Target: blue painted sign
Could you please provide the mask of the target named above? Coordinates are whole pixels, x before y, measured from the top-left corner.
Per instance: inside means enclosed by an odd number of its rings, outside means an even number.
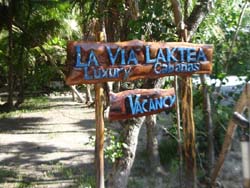
[[[200,45],[188,43],[175,43],[145,42],[137,40],[132,41],[112,43],[93,43],[78,41],[80,42],[72,42],[68,44],[68,56],[67,61],[71,66],[71,73],[68,77],[66,82],[70,85],[89,83],[95,83],[111,81],[130,81],[142,78],[156,78],[171,75],[185,75],[211,73],[212,69],[212,55],[213,49],[211,45]]]
[[[138,117],[153,114],[159,113],[159,112],[171,109],[175,106],[176,96],[173,88],[170,89],[143,89],[129,90],[118,93],[111,93],[110,96],[110,105],[109,118],[110,120],[114,120],[125,119],[133,117]]]

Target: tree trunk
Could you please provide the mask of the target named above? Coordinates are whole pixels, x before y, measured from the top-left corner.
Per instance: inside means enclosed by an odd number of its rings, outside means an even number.
[[[153,174],[161,172],[163,172],[163,170],[161,166],[160,161],[158,149],[157,131],[156,120],[156,115],[150,115],[152,116],[147,116],[146,119],[145,123],[147,128],[147,151],[149,164],[150,168],[150,172]],[[150,79],[146,80],[143,87],[146,88],[159,88],[162,86],[164,79],[160,78],[158,79]]]
[[[13,64],[12,60],[13,60],[12,56],[13,44],[13,36],[12,27],[13,23],[12,6],[12,1],[10,1],[9,4],[9,8],[8,23],[9,41],[8,40],[9,44],[8,43],[9,47],[8,67],[8,98],[7,102],[8,108],[13,108],[13,99],[14,87],[13,70]]]
[[[86,87],[86,103],[91,104],[93,103],[93,100],[91,92],[91,85],[87,84]]]
[[[23,60],[24,46],[22,46],[20,52],[18,63],[20,64],[19,80],[19,92],[17,98],[17,102],[15,103],[15,107],[17,107],[21,104],[23,103],[24,99],[24,64]]]
[[[81,103],[85,102],[84,101],[83,97],[81,95],[77,90],[75,86],[69,86],[72,92],[72,93],[76,94]],[[73,99],[74,101],[74,97],[73,95]]]
[[[162,170],[160,162],[158,147],[157,133],[156,120],[156,115],[149,115],[151,116],[147,116],[146,119],[145,123],[147,128],[147,150],[149,166],[149,173],[150,171],[153,175],[154,174],[158,172],[161,172]]]
[[[196,5],[192,11],[189,17],[184,19],[187,26],[187,31],[188,29],[189,33],[187,37],[187,41],[189,41],[195,33],[202,22],[206,17],[211,10],[212,10],[214,1],[206,0],[200,0],[200,2],[196,4]],[[189,7],[184,7],[187,8]]]
[[[203,96],[203,111],[205,118],[204,118],[206,126],[207,132],[207,145],[208,143],[207,158],[208,161],[207,166],[207,171],[208,177],[210,177],[214,163],[214,144],[213,140],[214,138],[213,131],[212,116],[211,111],[210,96],[208,90],[208,88],[206,84],[205,75],[201,75],[202,90]]]
[[[24,82],[25,68],[25,64],[23,60],[23,56],[25,51],[24,42],[25,35],[23,32],[21,42],[21,48],[20,50],[18,64],[20,64],[19,81],[19,92],[18,96],[17,101],[15,104],[16,108],[17,107],[24,102]],[[27,28],[28,26],[31,13],[31,3],[32,2],[28,1],[28,5],[27,16],[25,20],[24,27]]]
[[[113,188],[126,188],[127,186],[129,175],[134,162],[136,149],[137,147],[139,131],[144,121],[145,117],[141,117],[143,118],[137,118],[129,119],[121,122],[122,127],[123,125],[123,129],[121,134],[121,138],[123,138],[123,143],[127,145],[123,149],[123,157],[116,160],[115,164],[113,166],[112,172],[110,173],[108,181],[108,186],[106,187]]]
[[[107,187],[112,188],[126,188],[127,186],[129,176],[134,162],[137,145],[138,141],[138,137],[140,129],[144,121],[145,117],[140,118],[136,118],[130,119],[124,121],[120,121],[123,128],[120,135],[124,143],[127,147],[123,147],[124,154],[122,158],[117,159],[113,165],[112,171],[109,176],[108,182],[107,183]],[[132,15],[127,12],[126,10],[125,14],[121,15],[118,10],[114,10],[114,8],[117,9],[117,6],[109,8],[112,8],[112,12],[118,15],[120,19],[115,19],[120,21],[117,27],[119,27],[119,34],[117,30],[111,30],[107,28],[107,38],[111,40],[115,40],[115,37],[109,35],[114,35],[116,34],[118,38],[122,41],[127,39],[128,27],[128,22],[131,18]],[[134,1],[134,3],[130,3],[127,1],[125,1],[126,7],[127,5],[128,10],[135,10],[132,6],[137,6],[139,1]],[[109,27],[119,22],[109,17],[107,23],[106,27]],[[111,1],[111,4],[115,3],[115,1]],[[137,13],[133,12],[138,15],[138,11]],[[134,18],[136,17],[138,16],[134,16]]]

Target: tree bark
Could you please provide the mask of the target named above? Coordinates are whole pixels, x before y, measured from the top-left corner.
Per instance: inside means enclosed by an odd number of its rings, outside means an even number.
[[[113,165],[112,171],[109,175],[108,181],[107,183],[107,187],[112,188],[126,188],[128,183],[128,179],[134,162],[137,145],[138,141],[138,137],[140,129],[145,119],[145,117],[140,117],[142,118],[137,118],[129,119],[124,121],[120,121],[120,123],[122,127],[122,131],[120,135],[124,144],[127,146],[123,148],[123,150],[124,154],[122,158],[117,159]],[[128,27],[128,21],[131,19],[136,18],[139,14],[134,11],[131,11],[131,9],[138,11],[140,10],[136,9],[131,6],[137,6],[138,9],[138,2],[138,1],[131,2],[125,1],[125,3],[129,11],[133,13],[133,15],[132,15],[127,12],[126,11],[124,15],[119,15],[120,17],[120,32],[119,36],[121,41],[125,40],[127,39]],[[107,38],[113,38],[108,36],[110,35],[114,35],[115,34],[111,32],[107,32]],[[113,24],[110,22],[109,20],[109,24]]]
[[[156,120],[156,115],[149,115],[151,116],[147,116],[145,122],[147,129],[147,150],[149,166],[149,172],[154,175],[157,173],[162,171],[161,165],[160,162],[158,147],[157,133]]]
[[[130,119],[123,121],[120,122],[123,128],[121,135],[121,138],[123,138],[123,143],[127,145],[126,146],[123,150],[123,157],[116,160],[115,164],[113,166],[112,171],[109,176],[108,182],[108,186],[106,187],[113,188],[126,188],[127,186],[129,175],[134,162],[136,149],[137,147],[139,131],[144,121],[145,117],[141,117],[143,118],[136,118]]]
[[[207,165],[207,173],[208,177],[210,177],[212,172],[212,170],[214,163],[215,160],[214,155],[214,144],[213,140],[214,138],[213,131],[213,127],[211,109],[210,96],[208,91],[208,87],[205,79],[205,75],[201,75],[202,90],[203,96],[203,111],[205,118],[204,118],[206,126],[207,132],[207,141],[208,149],[206,153],[208,162]]]
[[[178,26],[180,25],[182,20],[183,20],[183,18],[181,10],[181,4],[179,0],[171,0],[171,2],[173,9],[175,23],[176,27],[180,27]]]
[[[177,74],[176,76],[174,76],[175,83],[176,103],[176,108],[177,128],[178,143],[179,159],[179,173],[180,187],[182,187],[183,183],[183,151],[182,142],[181,127],[180,112],[179,93],[179,82]],[[183,17],[181,9],[181,4],[179,0],[171,0],[171,4],[172,4],[175,22],[175,24],[177,28],[177,32],[182,41],[186,41],[187,40],[186,37],[187,37],[185,27],[183,20]],[[184,17],[187,15],[188,11],[187,12],[187,7],[188,1],[185,1],[184,13]]]
[[[133,20],[137,20],[140,14],[139,9],[139,4],[138,0],[125,0],[125,3],[127,7],[129,7],[128,11],[129,13],[129,18],[130,16]]]
[[[192,84],[192,78],[188,77],[182,77],[181,82],[181,104],[182,121],[183,131],[184,151],[185,173],[185,187],[190,188],[195,188],[196,186],[196,166],[195,133],[195,128],[193,116],[193,107]],[[173,7],[173,11],[175,19],[175,22],[179,36],[180,40],[186,42],[189,40],[187,36],[187,33],[184,25],[183,24],[183,18],[181,10],[181,5],[179,0],[171,0],[172,5]],[[183,14],[187,15],[187,11],[186,9]],[[180,167],[180,171],[182,174],[182,170]],[[176,95],[178,95],[178,91],[177,90]],[[189,8],[185,7],[185,9]]]
[[[150,168],[150,172],[153,174],[160,172],[163,172],[163,168],[161,167],[159,154],[158,147],[157,132],[157,128],[156,115],[149,115],[151,116],[147,116],[146,119],[145,123],[147,128],[147,151],[149,164]],[[150,79],[146,80],[143,86],[145,88],[159,88],[162,86],[164,79],[160,78],[158,79]]]
[[[91,92],[91,85],[87,84],[86,87],[86,103],[92,104],[93,102],[93,100]]]
[[[83,97],[81,95],[77,90],[76,87],[72,86],[69,86],[72,92],[76,94],[81,103],[85,102],[84,101]],[[73,98],[73,100],[74,100],[74,99]]]
[[[18,62],[20,65],[19,80],[19,92],[17,98],[17,102],[15,103],[15,107],[17,107],[24,102],[24,66],[23,57],[24,51],[25,49],[23,45],[20,50],[20,52]]]
[[[13,59],[12,55],[13,47],[13,34],[12,30],[13,22],[13,18],[12,1],[10,1],[9,4],[9,9],[8,14],[9,12],[8,19],[8,28],[9,36],[8,40],[9,46],[8,45],[9,50],[8,59],[8,96],[7,103],[9,109],[13,108],[13,99],[14,87],[13,70],[14,72],[13,63]]]
[[[185,18],[185,23],[189,32],[187,37],[187,41],[189,41],[195,33],[199,26],[213,7],[213,3],[216,1],[204,0],[200,0],[196,5],[188,18]],[[188,8],[187,6],[186,8]]]
[[[19,92],[18,96],[17,101],[15,104],[16,108],[17,107],[24,102],[24,82],[25,68],[25,64],[23,60],[23,55],[25,51],[24,41],[24,37],[25,35],[23,32],[21,42],[21,48],[20,50],[18,64],[20,64],[19,83]],[[29,21],[31,13],[31,9],[32,9],[30,0],[29,2],[28,0],[28,5],[27,16],[25,20],[24,27],[27,28],[28,26]]]

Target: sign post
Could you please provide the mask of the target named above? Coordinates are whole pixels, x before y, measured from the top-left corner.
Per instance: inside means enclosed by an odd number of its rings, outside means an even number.
[[[95,109],[96,127],[96,148],[95,152],[96,152],[95,156],[96,170],[96,187],[100,188],[104,188],[104,125],[103,108],[104,96],[103,87],[101,83],[97,83],[99,84],[95,84],[95,101],[96,101],[95,105]]]
[[[71,69],[71,73],[67,76],[66,81],[67,85],[95,84],[95,94],[96,134],[96,187],[99,188],[104,188],[104,157],[103,159],[104,133],[103,102],[104,99],[102,83],[113,81],[131,81],[139,79],[157,78],[174,75],[185,76],[190,76],[193,74],[210,74],[212,70],[212,57],[213,49],[212,45],[187,43],[183,42],[173,42],[169,43],[159,42],[148,42],[136,40],[131,41],[110,43],[100,42],[95,42],[73,41],[68,43],[67,50],[67,66]],[[110,93],[111,104],[109,116],[111,120],[125,119],[153,114],[172,108],[174,106],[176,98],[174,89],[165,90],[159,89],[158,90],[152,89],[147,90],[133,90],[121,92],[116,94]],[[188,103],[184,102],[187,106]]]

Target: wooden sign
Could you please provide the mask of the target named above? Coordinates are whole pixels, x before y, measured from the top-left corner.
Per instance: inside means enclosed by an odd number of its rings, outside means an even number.
[[[186,75],[186,76],[197,73],[198,74],[210,74],[212,70],[212,57],[213,49],[212,45],[173,42],[169,43],[157,42],[145,42],[137,40],[131,40],[133,41],[111,43],[91,42],[78,41],[74,42],[69,42],[67,48],[67,63],[70,74],[67,76],[66,83],[70,85],[97,83],[111,81],[131,81],[142,78],[142,79],[149,78],[156,78],[173,75]]]
[[[118,93],[110,93],[110,104],[109,119],[112,120],[117,120],[143,116],[147,115],[154,114],[161,112],[165,110],[171,109],[175,104],[176,97],[175,93],[174,88],[170,88],[172,89],[143,89],[129,90]]]

